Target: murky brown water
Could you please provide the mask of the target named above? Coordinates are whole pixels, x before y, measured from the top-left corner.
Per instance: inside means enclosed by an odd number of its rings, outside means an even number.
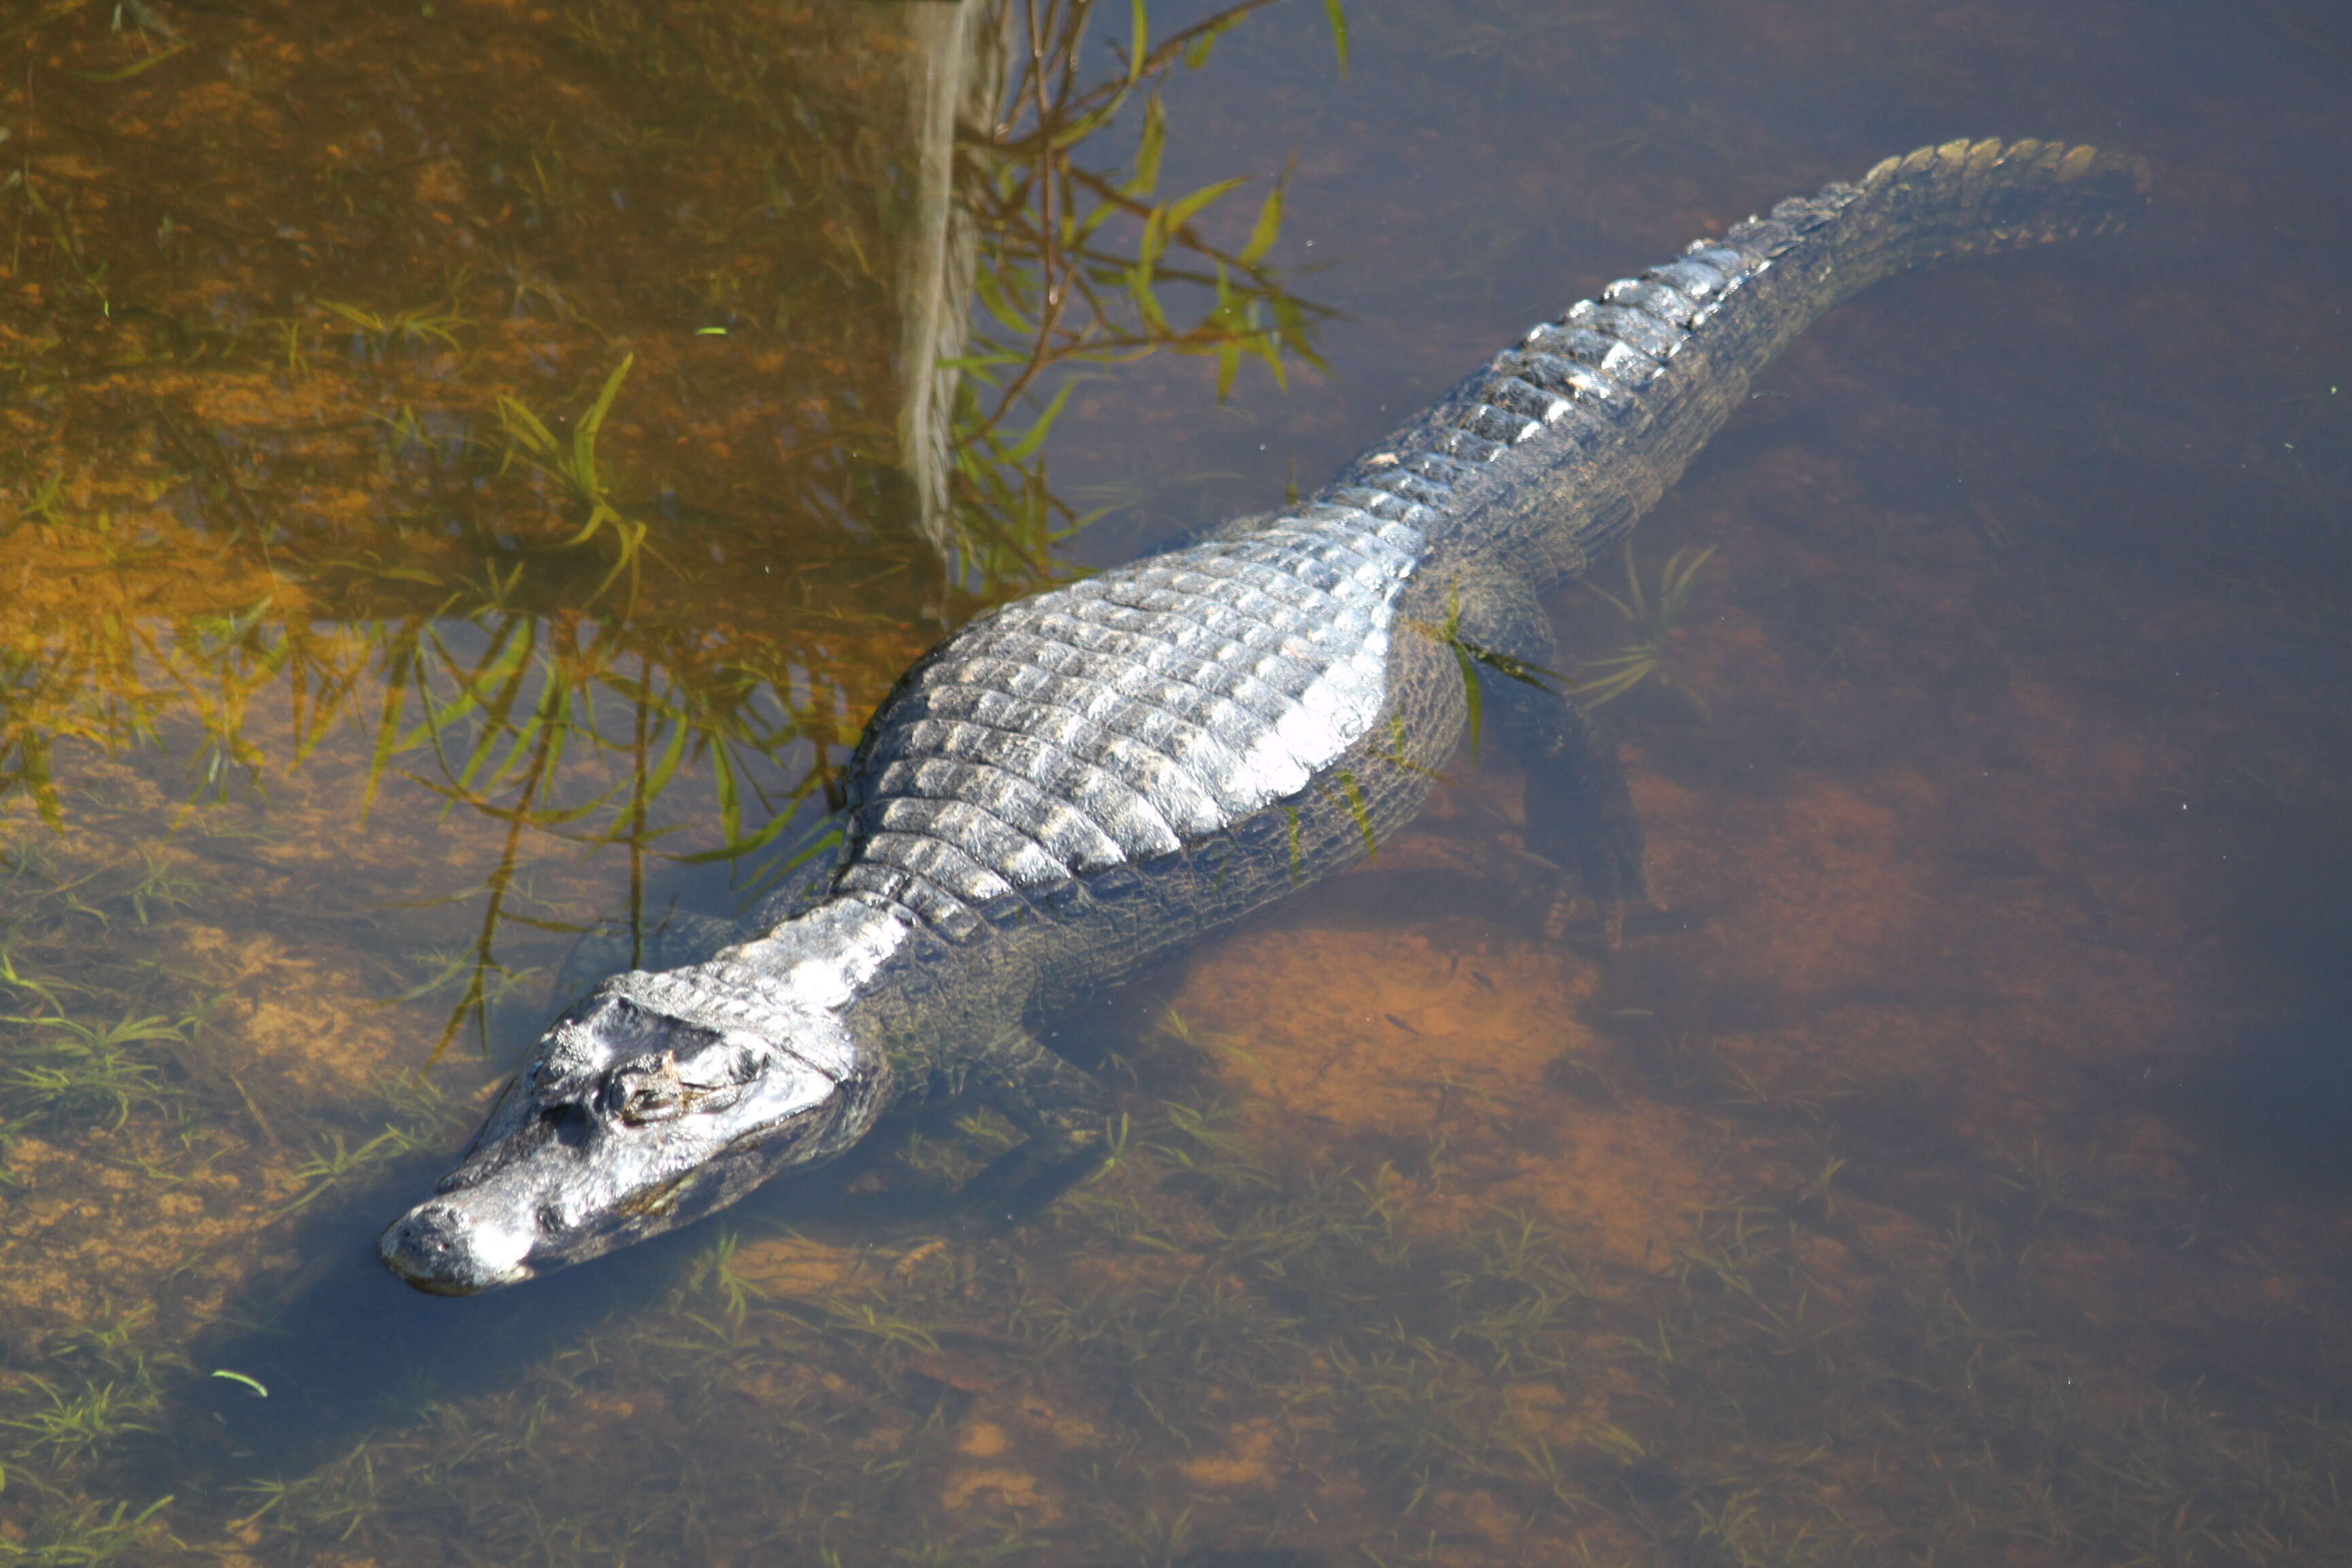
[[[2106,1563],[2345,1562],[2352,1086],[2347,1051],[2352,384],[2352,26],[2316,4],[1348,5],[1344,75],[1323,8],[1276,5],[1128,79],[1124,9],[1026,77],[1028,27],[965,5],[17,4],[0,18],[0,1563]],[[946,1229],[942,1197],[1003,1129],[941,1117],[701,1228],[493,1300],[424,1300],[374,1268],[374,1231],[442,1167],[532,1028],[574,931],[601,917],[733,910],[803,848],[857,727],[906,662],[985,603],[1307,487],[1534,318],[1778,197],[1958,134],[2049,135],[2137,148],[2158,168],[2156,207],[2133,237],[1898,279],[1804,338],[1633,542],[1645,601],[1686,573],[1679,618],[1643,625],[1588,589],[1557,603],[1590,683],[1645,640],[1656,666],[1612,700],[1667,905],[1615,951],[1540,939],[1507,774],[1464,756],[1423,821],[1378,857],[1074,1022],[1129,1110],[1121,1161],[1029,1229],[976,1241]],[[1249,181],[1176,230],[1140,297],[1144,216],[1230,177]],[[1113,203],[1078,257],[1058,225]],[[1040,109],[1068,156],[1040,181]],[[1155,43],[1212,13],[1152,13]]]

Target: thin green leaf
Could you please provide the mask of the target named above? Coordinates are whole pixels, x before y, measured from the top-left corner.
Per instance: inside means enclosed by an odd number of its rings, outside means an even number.
[[[404,632],[384,661],[386,682],[383,707],[371,752],[368,772],[359,812],[360,822],[364,827],[386,768],[399,748],[400,726],[409,681],[415,674],[416,631],[412,627]]]
[[[1166,139],[1166,114],[1160,96],[1155,91],[1147,100],[1144,124],[1135,160],[1135,174],[1124,188],[1129,195],[1147,196],[1155,189],[1160,174]]]
[[[612,371],[593,405],[573,427],[574,481],[589,492],[592,499],[598,499],[601,487],[595,456],[595,444],[604,423],[635,360],[632,352]]]
[[[1344,801],[1353,818],[1365,843],[1368,855],[1377,857],[1377,838],[1368,807],[1358,782],[1351,770],[1340,770],[1336,776],[1344,793]]]
[[[1284,213],[1286,175],[1285,181],[1277,183],[1266,196],[1253,231],[1240,256],[1240,259],[1245,264],[1255,265],[1269,253],[1278,239]]]
[[[177,54],[184,54],[191,45],[173,45],[162,54],[152,54],[117,70],[70,70],[65,75],[76,75],[87,82],[126,82],[136,75],[142,75]]]
[[[693,726],[688,722],[682,721],[670,724],[667,742],[651,768],[639,794],[649,802],[663,794],[676,776],[687,755],[688,743],[693,733]],[[713,747],[713,751],[724,751],[725,746]]]
[[[1177,233],[1195,216],[1226,194],[1246,183],[1246,176],[1235,176],[1202,188],[1168,205],[1163,227],[1170,236]]]
[[[1457,660],[1462,679],[1471,736],[1474,762],[1477,757],[1481,740],[1483,713],[1483,693],[1472,658],[1465,645],[1456,638],[1449,638],[1449,644]]]
[[[1455,647],[1481,664],[1519,682],[1548,691],[1555,690],[1554,681],[1567,687],[1575,683],[1559,672],[1484,647],[1459,637],[1457,633]]]
[[[1066,382],[1057,391],[1049,404],[1029,428],[1005,453],[1006,461],[1016,464],[1026,461],[1042,445],[1066,402],[1075,385],[1076,382]]]
[[[1343,0],[1325,0],[1326,16],[1331,29],[1339,67],[1344,78],[1349,68],[1349,26],[1343,5]]]
[[[1148,264],[1139,264],[1129,270],[1126,276],[1127,289],[1147,328],[1158,334],[1170,333],[1170,325],[1151,287],[1151,271]]]
[[[268,1391],[262,1383],[247,1374],[229,1369],[222,1368],[212,1371],[210,1377],[231,1381],[248,1388],[257,1397],[268,1398]]]
[[[713,752],[714,791],[718,798],[721,836],[730,847],[741,838],[741,791],[731,754],[728,748],[720,747]]]

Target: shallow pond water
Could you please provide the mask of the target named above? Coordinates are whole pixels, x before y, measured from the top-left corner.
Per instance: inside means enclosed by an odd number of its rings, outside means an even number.
[[[2342,1562],[2352,1440],[2347,714],[2352,590],[2352,25],[2319,3],[1276,5],[1245,12],[598,0],[344,6],[27,0],[0,14],[0,1563],[2109,1563]],[[1376,856],[1070,1019],[1061,1041],[1118,1086],[1128,1130],[1114,1166],[1020,1230],[967,1235],[946,1197],[1010,1130],[950,1108],[700,1226],[498,1297],[425,1299],[376,1267],[374,1234],[443,1170],[536,1029],[579,932],[654,953],[675,913],[734,913],[813,850],[847,748],[903,667],[979,608],[1306,489],[1536,319],[1786,195],[1953,135],[2060,136],[2147,155],[2155,199],[2130,234],[1895,279],[1802,337],[1616,560],[1554,601],[1585,694],[1622,741],[1664,905],[1607,950],[1589,923],[1548,941],[1508,768],[1465,747],[1422,820]]]

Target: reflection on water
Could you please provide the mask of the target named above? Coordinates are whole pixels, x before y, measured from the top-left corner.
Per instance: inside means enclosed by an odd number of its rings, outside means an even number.
[[[2314,1563],[2344,1555],[2344,772],[2352,357],[2344,324],[2346,29],[2327,8],[2071,1],[2040,9],[1365,7],[1302,6],[1105,16],[1068,5],[228,8],[64,3],[0,19],[0,1562],[1586,1563]],[[2155,157],[2160,205],[2132,239],[1901,279],[1805,340],[1562,626],[1627,748],[1669,910],[1609,954],[1513,904],[1516,787],[1462,759],[1425,819],[1377,859],[1071,1024],[1066,1040],[1120,1086],[1130,1128],[1115,1168],[1013,1236],[946,1232],[940,1198],[1007,1130],[934,1122],[712,1225],[494,1301],[427,1301],[373,1272],[373,1230],[450,1152],[535,1016],[573,931],[615,913],[641,949],[677,912],[733,910],[817,845],[834,771],[896,673],[976,609],[1066,570],[1304,488],[1538,313],[1781,195],[1955,132],[2087,136]]]

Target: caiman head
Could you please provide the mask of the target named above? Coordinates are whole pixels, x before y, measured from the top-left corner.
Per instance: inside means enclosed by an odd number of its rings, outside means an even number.
[[[521,1281],[677,1226],[733,1202],[778,1172],[824,1162],[859,1140],[888,1100],[889,1071],[881,1053],[858,1040],[850,1016],[866,982],[905,932],[898,921],[869,907],[832,905],[693,968],[611,976],[544,1032],[530,1065],[511,1080],[454,1170],[380,1238],[387,1266],[417,1289],[458,1296]]]

